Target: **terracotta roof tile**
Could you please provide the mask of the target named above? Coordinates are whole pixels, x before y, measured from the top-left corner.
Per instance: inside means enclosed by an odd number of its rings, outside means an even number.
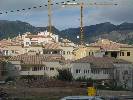
[[[9,58],[9,61],[21,61],[21,64],[27,64],[38,65],[42,65],[44,61],[57,61],[64,60],[64,58],[60,55],[56,56],[58,55],[54,56],[56,55],[34,55],[22,54],[24,55],[20,55],[13,57]]]
[[[45,50],[46,49],[51,49],[49,50],[53,49],[51,50],[57,49],[61,49],[60,45],[57,43],[50,43],[52,44],[48,44],[44,45]]]
[[[124,44],[119,43],[111,41],[107,39],[99,39],[101,40],[96,41],[98,42],[92,43],[88,46],[99,46],[102,50],[107,51],[111,51],[109,50],[113,51],[111,50],[117,51],[115,50],[120,51],[120,47],[133,47],[132,45]]]
[[[95,66],[92,67],[96,66],[95,67],[109,68],[114,66],[112,65],[116,63],[119,64],[124,63],[125,64],[129,64],[130,62],[123,60],[110,57],[96,57],[92,56],[88,56],[74,61],[72,62],[76,63],[89,63]]]

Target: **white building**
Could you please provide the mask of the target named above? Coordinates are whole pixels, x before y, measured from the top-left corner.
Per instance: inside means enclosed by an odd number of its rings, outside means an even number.
[[[50,43],[52,44],[49,43],[43,46],[44,47],[43,52],[45,54],[58,54],[62,55],[65,59],[66,60],[73,60],[74,58],[73,53],[72,53],[74,49],[74,47],[69,45],[65,45],[58,43]]]
[[[111,63],[111,58],[93,57],[95,56],[89,56],[82,58],[78,60],[74,61],[69,65],[71,69],[71,71],[75,79],[80,78],[88,78],[88,79],[90,78],[96,80],[110,80],[114,78],[112,77],[111,77],[113,73],[114,67],[112,61]]]
[[[22,36],[23,44],[25,48],[25,46],[36,45],[43,45],[47,43],[51,43],[58,42],[58,37],[59,39],[58,35],[53,34],[46,31],[45,32],[41,32],[36,35],[32,35],[30,32],[28,32],[23,35]]]
[[[14,56],[16,57],[11,57],[9,60],[9,65],[8,65],[10,72],[10,76],[16,77],[19,76],[25,76],[29,75],[32,76],[39,77],[43,78],[44,76],[47,77],[52,77],[57,75],[58,73],[57,69],[63,68],[62,67],[60,63],[60,61],[64,60],[64,58],[60,55],[34,55],[22,54],[24,55]]]
[[[108,57],[100,57],[88,56],[83,58],[82,58],[72,62],[67,65],[70,70],[71,68],[71,74],[72,72],[73,76],[75,79],[80,78],[88,78],[88,79],[90,78],[95,80],[108,81],[106,80],[110,81],[113,81],[117,83],[117,86],[122,86],[124,88],[131,90],[133,90],[133,67],[132,63],[128,62],[124,60]]]

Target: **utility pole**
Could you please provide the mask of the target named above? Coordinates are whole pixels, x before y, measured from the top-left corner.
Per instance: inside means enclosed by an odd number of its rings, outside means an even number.
[[[51,0],[48,0],[48,19],[49,17],[48,21],[49,25],[48,24],[48,29],[49,33],[52,33],[52,28],[51,15]]]

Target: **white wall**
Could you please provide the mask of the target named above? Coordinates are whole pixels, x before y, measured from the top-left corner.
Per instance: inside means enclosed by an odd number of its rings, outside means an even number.
[[[75,79],[80,77],[84,77],[89,78],[91,77],[91,73],[90,72],[91,72],[90,65],[89,63],[72,63],[71,68],[71,72],[73,76]],[[84,73],[84,70],[87,70],[88,71],[89,69],[89,73],[87,72],[88,73]],[[76,73],[76,70],[80,70],[80,72]]]
[[[32,69],[33,67],[37,67],[39,65],[35,65],[31,67],[32,66],[28,66],[30,67],[30,70],[26,71],[22,71],[21,68],[20,61],[10,61],[10,63],[11,63],[9,67],[12,69],[16,69],[17,68],[20,76],[21,75],[47,75],[48,77],[52,77],[57,75],[58,73],[57,69],[61,69],[62,67],[59,62],[43,62],[43,65],[42,68],[43,66],[42,70],[33,71]],[[54,70],[51,70],[52,67]]]
[[[100,73],[92,73],[91,65],[88,63],[72,63],[71,66],[71,71],[73,75],[73,76],[75,79],[81,77],[90,78],[99,80],[103,80],[101,79],[105,80],[108,79],[106,80],[110,79],[110,73],[106,73],[106,74],[103,72],[104,68],[102,68],[100,69]],[[76,73],[76,70],[80,70],[80,73]],[[113,70],[111,69],[107,69],[111,72]]]

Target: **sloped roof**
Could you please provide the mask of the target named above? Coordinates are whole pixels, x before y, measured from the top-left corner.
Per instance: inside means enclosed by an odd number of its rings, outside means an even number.
[[[94,66],[91,67],[107,68],[109,68],[114,66],[114,64],[127,64],[131,63],[124,60],[114,58],[110,57],[100,57],[89,56],[73,61],[75,63],[89,63]]]
[[[107,51],[120,51],[120,48],[123,47],[133,47],[133,46],[127,44],[123,44],[111,41],[107,39],[99,39],[97,42],[89,44],[89,46],[99,46],[102,50]]]
[[[26,38],[51,38],[51,36],[38,35],[30,35],[26,36]]]
[[[1,48],[8,46],[21,46],[21,43],[16,41],[3,40],[1,40],[0,43],[0,47],[3,47]]]
[[[26,64],[37,65],[41,65],[44,63],[42,62],[49,61],[57,61],[64,60],[64,58],[60,55],[56,56],[58,55],[54,56],[56,55],[33,55],[23,54],[21,55],[20,55],[9,58],[9,61],[21,61],[21,64]]]
[[[61,49],[60,45],[57,43],[53,43],[49,44],[49,43],[43,46],[45,48],[43,49],[54,50]]]

